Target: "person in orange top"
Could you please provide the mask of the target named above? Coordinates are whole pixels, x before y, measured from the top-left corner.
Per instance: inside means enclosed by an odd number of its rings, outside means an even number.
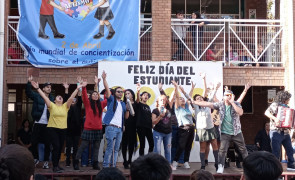
[[[40,26],[39,30],[38,37],[45,39],[49,39],[49,35],[48,37],[45,33],[45,28],[47,23],[48,23],[54,35],[54,38],[61,39],[62,39],[66,36],[65,35],[58,32],[55,22],[54,17],[54,8],[56,8],[60,10],[60,11],[64,11],[64,9],[62,6],[58,5],[53,1],[55,0],[42,0],[41,6],[40,9]]]
[[[85,116],[86,116],[85,120],[84,127],[81,137],[82,140],[74,161],[74,170],[79,170],[79,160],[83,151],[88,145],[90,141],[93,141],[94,145],[94,152],[93,169],[99,170],[100,168],[98,164],[98,160],[99,148],[101,140],[103,136],[102,129],[102,112],[104,108],[105,108],[107,104],[107,100],[100,101],[99,93],[97,91],[93,91],[88,99],[86,86],[87,84],[87,80],[84,80],[79,82],[83,86],[82,91],[82,99],[84,104],[85,110]]]

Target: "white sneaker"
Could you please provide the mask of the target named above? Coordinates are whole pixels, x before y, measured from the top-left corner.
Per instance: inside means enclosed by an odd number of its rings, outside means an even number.
[[[184,168],[189,169],[190,167],[189,163],[187,162],[184,163]]]
[[[48,161],[45,161],[43,165],[43,169],[49,169],[49,165]]]
[[[176,170],[178,165],[178,162],[174,161],[173,160],[172,166],[172,170]]]
[[[224,170],[224,166],[222,164],[218,164],[218,168],[217,172],[218,174],[222,174]]]
[[[34,159],[35,168],[39,163],[39,160],[38,159]]]

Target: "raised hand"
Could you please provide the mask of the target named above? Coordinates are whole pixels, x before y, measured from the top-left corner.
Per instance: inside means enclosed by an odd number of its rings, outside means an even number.
[[[30,83],[33,79],[33,76],[31,74],[28,78],[28,80]]]
[[[64,88],[67,89],[69,88],[69,84],[66,82],[64,82],[63,85]]]
[[[81,87],[86,87],[88,83],[87,84],[87,79],[83,79],[83,81],[79,84],[83,86]]]
[[[80,75],[79,77],[78,75],[77,80],[79,84],[83,83],[83,81]]]
[[[224,89],[225,91],[229,90],[228,86],[225,86]]]
[[[218,90],[220,88],[221,84],[221,82],[217,82],[215,85],[215,89]]]
[[[243,91],[248,91],[248,90],[251,86],[249,82],[246,84],[245,85],[245,90]]]
[[[139,92],[141,88],[141,86],[139,82],[138,84],[137,82],[136,87],[137,92]]]
[[[191,82],[191,86],[192,84],[191,88],[194,89],[196,85],[196,82],[195,84],[192,80]]]
[[[80,84],[78,85],[77,86],[78,91],[79,89],[86,86],[87,84],[84,86],[83,85],[85,84],[81,83],[83,84],[78,83]]]
[[[200,72],[200,76],[202,79],[206,78],[206,73],[202,72],[201,74]]]
[[[104,79],[105,80],[107,76],[107,75],[104,70],[102,73],[102,79]]]
[[[99,83],[101,80],[101,78],[98,78],[96,75],[94,79],[95,84],[99,84]]]
[[[177,82],[173,80],[171,82],[176,88],[178,86],[178,82]]]
[[[161,83],[158,84],[158,88],[161,92],[163,85],[162,83]]]
[[[229,100],[229,101],[231,104],[235,102],[234,101],[235,96],[236,95],[232,94],[230,99]]]
[[[39,87],[39,86],[38,82],[32,81],[31,82],[32,86],[36,89],[40,88]]]

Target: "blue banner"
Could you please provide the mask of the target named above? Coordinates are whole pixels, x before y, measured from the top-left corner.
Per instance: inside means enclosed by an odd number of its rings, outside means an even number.
[[[37,67],[79,67],[94,64],[101,60],[118,61],[137,61],[139,57],[139,4],[140,0],[45,0],[37,0],[35,1],[19,0],[19,4],[20,18],[18,30],[18,38],[20,43],[25,51],[25,58],[33,65]]]

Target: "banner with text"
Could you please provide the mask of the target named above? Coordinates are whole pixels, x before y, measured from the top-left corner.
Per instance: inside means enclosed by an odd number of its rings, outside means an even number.
[[[139,54],[138,50],[139,48],[139,1],[129,0],[58,0],[45,0],[31,1],[19,0],[19,6],[20,18],[18,30],[18,38],[21,45],[25,52],[25,58],[32,64],[37,67],[79,67],[93,64],[104,59],[112,61],[137,61]]]
[[[193,95],[197,93],[202,94],[204,88],[203,81],[200,76],[200,73],[206,73],[207,87],[212,87],[214,83],[221,82],[223,85],[223,73],[222,62],[175,62],[164,61],[146,62],[126,62],[122,63],[118,62],[112,62],[102,61],[98,63],[98,77],[100,77],[103,70],[107,73],[107,80],[110,87],[119,86],[123,87],[125,89],[131,89],[136,91],[136,84],[139,83],[141,84],[141,92],[146,91],[150,93],[151,97],[147,103],[153,109],[155,106],[156,99],[160,94],[158,88],[158,84],[161,83],[163,84],[163,88],[167,95],[171,94],[174,88],[172,84],[170,84],[172,79],[173,80],[177,81],[179,85],[181,85],[188,94],[192,86],[192,82],[196,84],[196,85],[193,91]],[[222,88],[220,88],[217,93],[217,98],[220,99],[222,98]],[[101,90],[104,87],[100,87]],[[103,86],[101,82],[101,86]]]

